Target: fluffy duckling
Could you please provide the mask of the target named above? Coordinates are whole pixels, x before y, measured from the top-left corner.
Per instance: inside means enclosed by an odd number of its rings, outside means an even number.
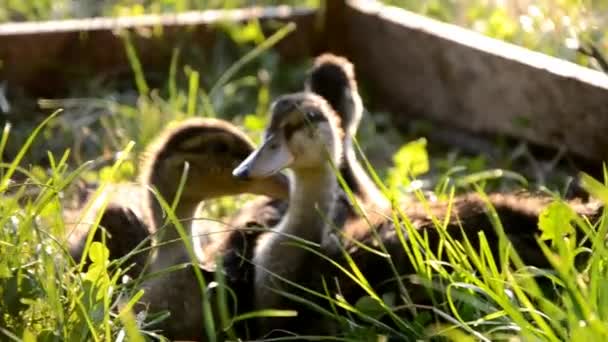
[[[157,230],[157,220],[164,214],[148,189],[156,188],[163,197],[170,202],[175,194],[183,171],[176,169],[189,163],[189,178],[184,187],[184,192],[176,212],[179,219],[192,218],[191,209],[206,199],[243,193],[250,193],[266,195],[278,198],[286,198],[288,191],[287,179],[282,176],[263,182],[245,182],[232,178],[230,174],[233,165],[237,165],[253,148],[251,141],[240,129],[225,121],[210,119],[191,119],[165,131],[146,151],[139,184],[121,184],[109,186],[96,200],[81,222],[69,236],[68,245],[72,256],[77,260],[81,258],[89,226],[86,222],[92,222],[105,200],[110,202],[102,215],[100,225],[110,233],[107,245],[110,250],[110,260],[124,256],[142,241]],[[93,240],[101,240],[100,233]]]
[[[430,203],[429,208],[418,202],[408,202],[408,206],[402,210],[415,228],[428,240],[429,251],[437,255],[442,239],[442,233],[438,231],[431,217],[436,218],[440,222],[444,222],[449,214],[446,230],[454,240],[463,243],[466,238],[474,248],[480,245],[479,233],[483,232],[495,260],[500,260],[499,250],[499,238],[494,227],[485,201],[477,194],[467,194],[454,197],[449,210],[447,202]],[[541,233],[538,227],[539,217],[543,209],[553,201],[552,197],[523,193],[498,193],[488,195],[489,202],[495,210],[508,240],[526,265],[547,269],[552,267],[539,247],[536,239]],[[385,219],[391,214],[387,211],[386,216],[372,216],[369,222],[361,220],[349,224],[342,229],[360,232],[358,242],[374,248],[378,248],[378,235],[399,275],[415,274],[415,270],[397,234],[396,229],[402,229],[391,220]],[[348,241],[344,241],[343,246],[348,252],[354,263],[357,264],[371,286],[381,293],[388,291],[400,291],[392,269],[386,258],[354,245]],[[597,202],[583,203],[579,201],[568,201],[569,206],[578,214],[588,217],[591,222],[596,222],[601,212],[601,205]],[[341,293],[347,300],[353,302],[365,294],[361,288],[347,279],[342,274],[338,274]],[[415,304],[429,304],[428,290],[413,285],[407,289]],[[342,256],[334,250],[329,250],[327,254],[331,258],[339,260]],[[448,261],[445,249],[440,259]],[[405,231],[406,240],[410,239]],[[428,250],[420,250],[424,254]]]
[[[344,132],[343,139],[343,160],[340,166],[340,172],[361,207],[371,212],[384,210],[390,206],[387,200],[365,171],[357,159],[353,142],[363,114],[363,105],[358,89],[354,67],[346,58],[327,53],[316,57],[305,79],[305,90],[322,96],[330,105],[340,118],[341,128]],[[224,266],[228,274],[235,275],[244,280],[251,276],[251,268],[249,263],[243,260],[251,260],[256,240],[262,231],[241,228],[270,227],[276,225],[287,210],[288,202],[278,199],[262,197],[249,202],[229,219],[227,226],[234,230],[224,235],[212,234],[217,239],[203,247],[206,262],[211,266],[215,261],[214,256],[221,250],[224,254]],[[341,222],[346,218],[357,218],[356,212],[345,195],[340,195],[335,213],[336,222]]]
[[[342,134],[339,123],[339,117],[327,102],[320,96],[306,92],[281,96],[272,105],[270,121],[265,133],[264,143],[234,170],[234,176],[245,179],[258,179],[270,176],[285,168],[292,169],[292,175],[288,210],[271,232],[262,236],[255,247],[253,262],[255,266],[254,283],[254,308],[258,310],[271,308],[286,309],[293,308],[293,304],[287,301],[274,290],[286,289],[284,281],[312,283],[316,280],[311,271],[315,269],[314,257],[311,253],[293,243],[300,239],[323,245],[331,226],[326,219],[332,216],[339,188],[334,169],[339,166],[342,154]],[[298,325],[297,330],[302,333],[310,329],[316,331],[330,331],[331,329],[319,315],[309,315],[305,324]],[[280,319],[261,319],[259,323],[259,332],[263,334],[277,328],[284,328],[284,321]]]
[[[189,166],[188,178],[175,213],[179,219],[190,218],[201,201],[221,196],[245,193],[261,194],[284,199],[288,190],[288,183],[284,176],[278,175],[264,182],[235,179],[231,174],[231,169],[253,149],[252,143],[239,129],[223,121],[206,119],[205,123],[198,121],[193,124],[185,124],[159,139],[152,149],[151,158],[145,163],[143,178],[145,184],[153,184],[164,198],[174,198],[176,191],[177,181],[180,177],[186,162]],[[203,336],[203,313],[201,309],[202,295],[198,283],[191,268],[188,268],[153,278],[144,285],[146,293],[142,299],[142,303],[147,303],[149,311],[169,310],[171,317],[160,327],[165,335],[170,338],[200,340]],[[159,270],[190,260],[183,243],[171,243],[158,247],[151,259],[151,271]],[[154,232],[161,228],[164,220],[162,208],[151,192],[145,192],[144,201],[147,205],[147,217],[152,218]],[[169,225],[162,239],[155,242],[159,245],[179,238],[177,231]],[[206,279],[212,279],[209,273]]]
[[[196,208],[202,201],[223,196],[247,193],[266,195],[278,198],[285,198],[288,191],[288,183],[286,177],[280,174],[265,181],[247,181],[236,179],[231,175],[231,169],[253,150],[253,145],[249,138],[239,129],[226,121],[211,119],[194,119],[180,124],[177,128],[164,133],[151,147],[143,167],[141,182],[144,186],[155,188],[163,198],[172,200],[177,194],[179,181],[184,171],[184,167],[188,164],[188,176],[175,212],[178,219],[191,219]],[[164,225],[165,215],[159,202],[150,190],[143,193],[144,213],[149,222],[150,232],[155,233]],[[153,264],[163,269],[165,264],[175,265],[175,260],[183,260],[184,255],[182,246],[178,244],[170,244],[166,247],[157,248],[157,259],[160,263]],[[167,241],[180,238],[176,230],[171,227],[163,227],[166,232],[162,240]]]
[[[147,157],[143,163],[137,195],[126,198],[129,202],[120,201],[105,212],[101,222],[106,222],[106,228],[117,242],[135,240],[120,247],[130,248],[152,233],[154,246],[149,261],[151,273],[191,260],[177,230],[166,217],[164,210],[151,189],[155,189],[162,198],[171,203],[177,195],[180,181],[185,168],[187,177],[174,213],[183,224],[188,236],[192,235],[190,222],[197,206],[201,201],[222,196],[249,193],[285,198],[288,193],[288,182],[285,176],[279,174],[268,179],[246,180],[234,178],[231,173],[234,167],[253,151],[253,145],[244,133],[234,126],[224,121],[212,119],[190,119],[165,132],[148,148]],[[201,302],[201,290],[195,277],[191,267],[155,277],[143,284],[146,291],[142,301],[150,312],[165,310],[171,311],[171,317],[161,323],[159,327],[167,337],[183,339],[200,339],[203,335]],[[111,249],[116,247],[118,256],[124,256],[130,250],[121,250],[115,243],[110,243]],[[213,279],[213,273],[206,272],[206,279]]]

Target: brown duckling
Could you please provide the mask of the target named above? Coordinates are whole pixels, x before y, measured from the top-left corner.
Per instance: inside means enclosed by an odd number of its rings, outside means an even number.
[[[179,175],[169,168],[154,172],[155,179],[150,179],[153,173],[151,169],[158,163],[165,169],[165,164],[179,162],[181,157],[182,164],[194,155],[199,158],[193,160],[202,163],[208,163],[209,167],[206,174],[194,169],[196,179],[202,183],[209,181],[204,190],[200,190],[200,198],[205,199],[248,192],[285,198],[288,190],[285,177],[281,176],[267,183],[246,183],[233,179],[218,178],[217,175],[232,177],[228,174],[222,175],[220,165],[238,164],[240,162],[238,152],[246,154],[254,148],[250,140],[240,129],[227,122],[213,119],[190,119],[164,132],[148,150],[145,155],[139,184],[125,184],[111,185],[97,198],[81,221],[70,234],[68,244],[71,254],[76,261],[81,259],[90,224],[85,222],[92,222],[106,200],[110,201],[102,214],[100,224],[109,233],[107,246],[110,251],[110,259],[116,259],[126,255],[153,232],[152,211],[146,202],[140,199],[150,192],[145,189],[155,187],[164,189],[178,186]],[[209,145],[199,151],[181,149],[182,145],[172,143],[185,134],[191,134],[190,140],[184,140],[184,145],[198,138],[202,144],[207,141]],[[98,231],[93,241],[101,241],[101,231]],[[171,189],[162,193],[171,192],[172,197],[177,189]],[[148,256],[144,253],[140,253],[144,259]],[[194,202],[190,205],[198,205],[199,200]],[[184,218],[189,218],[193,215],[189,213]],[[201,136],[196,138],[197,129]],[[173,174],[161,174],[164,172],[173,172]],[[71,213],[73,219],[78,215]],[[189,196],[187,187],[185,194]],[[229,165],[224,171],[230,169]]]
[[[340,166],[340,172],[359,205],[367,211],[382,211],[390,206],[387,200],[365,171],[357,159],[353,142],[363,114],[363,105],[358,89],[354,67],[346,58],[327,53],[316,58],[305,80],[305,90],[322,96],[330,105],[340,118],[341,128],[344,132],[343,139],[343,161]],[[234,231],[223,234],[209,234],[216,239],[203,246],[204,253],[203,259],[210,265],[214,265],[217,250],[224,252],[224,267],[229,275],[237,275],[245,281],[251,274],[251,265],[242,259],[251,260],[255,242],[262,230],[250,228],[275,226],[287,210],[288,205],[286,201],[274,198],[261,197],[249,202],[230,218],[227,224]],[[347,218],[357,218],[357,214],[346,196],[341,194],[335,213],[335,221],[340,222]],[[220,229],[226,229],[223,225]]]
[[[342,154],[342,133],[339,123],[339,117],[327,102],[321,96],[306,92],[281,96],[272,105],[270,121],[265,133],[263,144],[234,170],[234,176],[245,179],[257,179],[270,176],[285,168],[292,170],[289,205],[286,213],[272,231],[264,235],[258,240],[254,251],[253,262],[255,266],[254,279],[253,305],[256,310],[269,309],[290,309],[294,306],[273,290],[286,288],[285,283],[279,280],[301,283],[313,283],[318,280],[311,271],[316,269],[313,254],[300,247],[289,244],[302,239],[318,244],[323,244],[330,229],[327,218],[332,217],[339,188],[333,165],[339,166]],[[328,322],[317,314],[299,318],[301,323],[296,330],[300,333],[311,332],[330,332],[333,328],[326,326]],[[261,336],[277,328],[285,328],[284,319],[260,319],[258,328]]]
[[[325,276],[328,284],[339,283],[339,294],[352,303],[364,293],[359,286],[335,267],[300,246],[293,246],[301,238],[317,244],[330,259],[344,263],[341,250],[333,247],[333,239],[329,233],[336,222],[328,222],[327,218],[332,217],[339,189],[333,169],[340,164],[341,142],[338,116],[322,98],[309,93],[298,93],[280,97],[273,103],[271,118],[263,144],[234,171],[235,175],[244,178],[260,178],[267,177],[284,168],[290,168],[293,172],[288,211],[271,232],[261,237],[254,251],[255,278],[254,305],[255,309],[296,309],[300,311],[297,318],[269,318],[260,320],[260,335],[271,331],[286,330],[297,333],[325,334],[334,332],[332,324],[280,294],[277,290],[308,298],[306,294],[287,283],[292,282],[322,292],[320,276]],[[517,194],[496,194],[489,197],[497,212],[507,235],[525,263],[541,267],[550,266],[536,243],[538,214],[550,202],[551,198]],[[483,231],[496,258],[499,243],[483,200],[473,194],[455,198],[447,229],[455,240],[462,241],[465,237],[475,246],[479,245],[478,232]],[[415,270],[395,231],[395,224],[381,215],[376,215],[366,220],[348,220],[342,228],[348,236],[348,231],[367,232],[359,241],[373,247],[375,242],[372,226],[378,232],[399,275],[413,274]],[[395,277],[387,259],[351,244],[347,241],[342,241],[352,258],[371,285],[379,290],[382,283]],[[411,204],[405,211],[415,228],[427,234],[430,248],[436,254],[440,245],[440,232],[435,228],[421,204]],[[597,214],[598,206],[572,204],[577,212],[591,216]],[[440,220],[448,214],[446,205],[438,204],[430,209]]]
[[[285,198],[288,193],[288,182],[285,176],[281,175],[263,180],[238,180],[231,175],[232,169],[253,150],[253,145],[244,133],[228,122],[212,119],[190,119],[164,132],[148,149],[140,178],[141,185],[136,196],[130,196],[128,202],[113,206],[110,212],[105,212],[103,218],[107,223],[106,228],[116,240],[135,240],[152,235],[154,247],[149,260],[149,272],[156,272],[191,260],[178,231],[166,217],[163,208],[151,189],[155,189],[162,198],[171,203],[177,194],[181,178],[187,168],[187,178],[174,211],[177,218],[183,223],[188,236],[192,237],[190,220],[201,201],[222,196],[249,193]],[[165,310],[171,311],[171,317],[158,326],[168,338],[199,339],[204,337],[201,290],[191,268],[199,266],[189,266],[188,268],[154,277],[142,284],[146,291],[141,301],[150,312]],[[206,280],[213,279],[213,272],[203,272]],[[118,250],[116,254],[121,257],[130,251]],[[123,246],[129,247],[138,244],[140,240]]]

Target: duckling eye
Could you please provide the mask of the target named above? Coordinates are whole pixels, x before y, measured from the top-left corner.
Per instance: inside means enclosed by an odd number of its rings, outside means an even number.
[[[313,111],[307,111],[305,114],[307,120],[311,121],[309,122],[313,122],[317,121],[319,116],[318,113],[317,113]]]

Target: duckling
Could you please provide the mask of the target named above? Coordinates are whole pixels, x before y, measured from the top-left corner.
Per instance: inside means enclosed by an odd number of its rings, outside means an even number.
[[[341,128],[344,132],[343,139],[343,161],[340,167],[340,172],[359,205],[367,211],[382,211],[390,206],[387,200],[365,171],[357,159],[353,142],[363,114],[363,105],[358,89],[354,67],[346,58],[328,53],[316,57],[305,79],[305,90],[319,95],[327,101],[340,118]],[[249,202],[230,218],[227,226],[234,229],[224,235],[214,234],[215,241],[204,246],[204,258],[209,266],[214,264],[217,249],[224,252],[224,267],[228,274],[236,275],[245,281],[251,274],[250,265],[242,259],[251,260],[256,240],[263,231],[242,228],[269,227],[276,225],[287,210],[287,202],[279,199],[261,197]],[[353,207],[345,195],[341,195],[335,212],[336,221],[343,221],[345,217],[353,218],[358,216]]]
[[[323,245],[331,225],[327,224],[327,218],[332,217],[339,188],[333,167],[339,167],[342,155],[342,133],[339,116],[323,98],[313,93],[304,92],[281,96],[272,104],[270,121],[266,130],[263,143],[232,172],[236,177],[247,179],[257,179],[270,176],[285,168],[291,169],[293,175],[289,195],[289,206],[286,213],[270,233],[263,235],[257,242],[254,252],[253,262],[255,266],[254,279],[253,305],[256,310],[267,309],[286,309],[294,307],[274,290],[285,289],[283,281],[313,283],[317,280],[311,272],[315,267],[313,255],[303,248],[289,244],[301,239]],[[308,315],[306,323],[293,328],[305,333],[308,329],[328,332],[334,329],[317,315]],[[283,328],[285,323],[270,319],[261,319],[259,323],[259,332],[263,334],[277,328]]]
[[[361,97],[359,93],[354,66],[348,59],[328,53],[325,53],[316,58],[310,71],[305,81],[305,90],[322,96],[331,106],[341,119],[341,127],[344,132],[343,149],[343,160],[340,171],[345,181],[362,206],[373,206],[377,209],[390,207],[386,198],[370,178],[358,160],[353,145],[353,139],[356,135],[364,111]]]
[[[221,196],[248,192],[286,198],[288,191],[287,180],[283,175],[264,183],[249,183],[231,179],[229,173],[223,174],[221,172],[230,169],[230,163],[237,164],[243,156],[253,149],[252,143],[244,133],[228,122],[212,119],[192,119],[182,123],[175,128],[168,130],[146,151],[139,184],[124,184],[112,185],[98,197],[82,221],[69,236],[68,246],[75,261],[81,258],[89,226],[83,222],[91,222],[101,209],[101,205],[110,197],[109,203],[102,214],[100,225],[111,232],[108,244],[111,260],[125,255],[153,232],[153,220],[157,211],[150,208],[149,202],[141,201],[142,196],[152,195],[145,188],[156,186],[161,194],[174,196],[181,175],[167,166],[182,162],[197,163],[190,173],[192,179],[185,185],[202,185],[193,182],[207,183],[202,190],[186,187],[179,209],[185,206],[188,199],[193,199],[189,206],[197,205],[202,200]],[[184,219],[192,216],[186,208]],[[202,170],[204,163],[208,163],[207,170]],[[94,240],[99,241],[102,236],[96,235]],[[174,142],[183,140],[183,145]],[[192,195],[190,190],[199,192]],[[76,214],[70,213],[72,219]],[[201,146],[200,151],[194,149]]]
[[[103,213],[107,222],[106,229],[117,238],[140,240],[126,245],[136,244],[144,238],[152,234],[154,247],[149,259],[149,273],[158,272],[168,267],[189,262],[190,258],[177,231],[165,217],[164,210],[151,189],[156,189],[159,195],[170,203],[176,197],[181,177],[187,168],[187,177],[174,213],[179,220],[191,220],[196,207],[201,201],[221,196],[248,193],[284,198],[288,197],[288,180],[284,175],[251,181],[234,178],[231,174],[233,168],[253,150],[253,145],[244,133],[228,122],[212,119],[191,119],[165,131],[148,149],[140,177],[140,186],[136,196],[131,196],[129,202],[115,205],[111,208],[126,208]],[[201,302],[201,290],[193,273],[193,266],[166,274],[154,277],[143,284],[145,291],[141,307],[145,307],[151,312],[168,309],[172,316],[159,327],[167,337],[183,339],[200,339],[203,335]],[[205,279],[213,279],[213,273],[204,271]],[[125,255],[129,250],[118,250],[117,255]],[[184,226],[188,231],[192,226],[186,221]],[[131,223],[123,226],[125,222]]]
[[[451,202],[449,209],[447,201],[431,203],[426,207],[421,203],[409,201],[407,207],[402,209],[415,229],[423,235],[428,242],[429,251],[436,255],[442,240],[442,233],[437,229],[432,217],[443,223],[448,218],[445,229],[455,241],[462,243],[467,239],[474,248],[480,245],[480,233],[484,233],[494,260],[501,260],[499,245],[500,239],[496,232],[485,200],[475,193],[456,196]],[[541,233],[538,227],[539,217],[543,209],[554,200],[548,196],[521,192],[519,193],[499,193],[489,194],[487,199],[494,209],[503,228],[507,239],[526,265],[550,270],[551,266],[535,240]],[[416,272],[409,257],[406,253],[396,231],[401,225],[385,218],[391,216],[388,211],[385,217],[376,216],[367,221],[350,222],[344,229],[367,233],[359,236],[358,243],[376,248],[382,243],[391,261],[399,275],[410,275]],[[374,289],[380,293],[401,291],[395,277],[393,270],[386,257],[383,257],[345,241],[343,247]],[[598,201],[583,203],[578,200],[566,202],[578,214],[586,217],[592,222],[597,222],[603,209]],[[346,279],[342,274],[338,274],[341,293],[347,301],[353,302],[365,294],[361,288]],[[419,304],[430,304],[429,289],[411,283],[407,290],[413,302]],[[341,255],[330,249],[327,254],[329,258],[340,259]],[[444,261],[448,261],[445,249],[443,254],[438,256]],[[411,238],[404,232],[407,241]],[[378,243],[376,236],[381,237]]]
[[[319,291],[320,275],[334,278],[339,285],[340,294],[353,303],[362,293],[361,289],[334,266],[325,262],[306,250],[292,244],[297,239],[304,239],[318,244],[329,258],[345,264],[340,251],[332,247],[331,226],[339,223],[326,221],[328,217],[332,217],[339,188],[333,171],[341,162],[341,133],[338,116],[322,98],[310,93],[298,93],[279,97],[271,108],[271,119],[266,131],[263,144],[235,169],[234,176],[248,179],[266,177],[284,168],[290,168],[293,172],[288,211],[273,229],[273,233],[262,236],[255,247],[253,262],[255,266],[254,305],[256,309],[274,308],[283,309],[302,308],[283,297],[277,290],[294,293],[296,287],[286,287],[289,281]],[[547,197],[516,194],[494,194],[489,197],[506,231],[507,236],[527,264],[546,268],[550,266],[536,243],[538,214],[552,200]],[[485,202],[475,194],[461,196],[454,201],[447,229],[455,240],[460,241],[466,238],[475,246],[479,245],[478,232],[483,231],[488,240],[492,251],[497,258],[499,240],[487,212]],[[400,276],[416,271],[397,237],[395,223],[379,215],[371,218],[371,224],[366,220],[347,221],[341,229],[370,232],[358,242],[373,246],[372,231],[377,230]],[[286,329],[298,333],[324,334],[333,332],[333,325],[318,318],[313,323],[309,320],[319,316],[305,311],[296,319],[273,318],[260,320],[260,334]],[[347,248],[353,260],[375,289],[380,289],[381,283],[396,277],[386,259],[361,248]],[[430,249],[436,253],[441,244],[441,234],[435,227],[421,204],[409,203],[405,211],[415,228],[427,234]],[[570,203],[578,213],[595,217],[600,205],[592,206]],[[449,214],[445,204],[436,204],[430,209],[440,220]]]
[[[161,137],[151,150],[151,156],[144,165],[143,183],[153,185],[164,198],[174,198],[176,191],[176,180],[180,179],[185,162],[189,164],[189,175],[175,213],[178,218],[190,218],[194,212],[197,205],[203,200],[220,196],[244,193],[260,194],[285,199],[288,189],[288,182],[284,176],[280,175],[264,182],[235,179],[231,174],[231,168],[248,154],[254,148],[249,139],[237,128],[223,121],[212,120],[182,125],[171,133]],[[141,302],[147,303],[149,311],[157,311],[165,309],[171,312],[171,318],[165,321],[162,329],[165,335],[172,338],[187,339],[203,339],[202,331],[201,291],[191,268],[179,271],[153,278],[144,285],[146,292]],[[191,260],[182,243],[163,244],[157,248],[151,260],[151,272]],[[163,211],[152,193],[146,192],[144,198],[147,214],[153,223],[151,231],[155,232],[164,224]],[[177,231],[169,225],[162,239],[155,244],[159,245],[179,238]],[[206,279],[212,279],[208,273]]]

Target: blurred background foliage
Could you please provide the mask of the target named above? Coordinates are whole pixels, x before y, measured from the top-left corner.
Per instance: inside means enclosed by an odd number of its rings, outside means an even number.
[[[116,155],[131,139],[136,143],[123,179],[132,179],[137,172],[137,160],[147,144],[167,123],[193,116],[212,116],[232,120],[244,127],[256,140],[265,124],[265,111],[271,99],[279,94],[300,89],[307,63],[295,64],[280,63],[278,55],[271,48],[260,48],[268,38],[256,20],[243,25],[223,24],[220,37],[210,52],[175,46],[173,62],[163,70],[142,70],[138,67],[137,52],[125,36],[125,49],[136,75],[94,75],[84,84],[74,84],[69,94],[60,99],[21,99],[8,87],[12,108],[11,115],[3,117],[16,125],[6,150],[8,156],[14,155],[37,122],[51,110],[61,108],[65,111],[43,131],[44,139],[38,139],[27,158],[34,165],[47,165],[47,150],[60,151],[71,148],[70,158],[77,164],[90,160],[96,161],[87,181],[103,178],[103,169],[116,160]],[[588,66],[597,68],[596,61],[578,52],[579,43],[590,43],[606,51],[607,38],[602,29],[608,21],[608,1],[602,0],[434,0],[426,1],[404,0],[387,0],[383,2],[444,21],[471,28],[482,33]],[[550,187],[559,191],[572,173],[572,168],[560,169],[556,165],[564,162],[562,154],[550,155],[546,161],[537,160],[525,142],[513,142],[504,137],[497,137],[487,141],[474,141],[481,149],[474,151],[465,151],[453,146],[443,146],[432,139],[422,150],[429,150],[430,168],[426,176],[433,179],[427,186],[450,175],[480,172],[491,168],[516,169],[537,185]],[[34,1],[0,0],[0,21],[44,20],[101,16],[120,16],[208,9],[225,9],[257,5],[286,5],[316,7],[323,5],[321,0],[291,1],[203,0],[40,0]],[[358,136],[364,149],[382,178],[389,177],[394,184],[406,184],[400,167],[402,156],[412,154],[406,147],[403,153],[397,153],[403,142],[429,136],[438,131],[430,122],[413,122],[408,131],[398,131],[391,123],[389,113],[375,112],[363,122]],[[365,98],[366,85],[360,84]],[[243,63],[246,55],[254,57]],[[510,183],[502,177],[500,184]]]
[[[608,1],[604,0],[467,0],[432,0],[428,1],[406,0],[383,0],[388,4],[400,7],[447,22],[472,29],[483,34],[587,66],[591,65],[597,67],[596,62],[576,52],[579,45],[591,43],[604,51],[608,50],[608,37],[605,32],[608,22]]]
[[[608,0],[431,0],[426,1],[414,0],[383,0],[384,3],[404,8],[420,14],[472,29],[484,34],[587,66],[594,65],[594,61],[576,52],[576,48],[582,43],[592,43],[604,51],[608,50],[608,37],[605,32],[608,21]],[[0,5],[0,22],[11,21],[60,19],[102,16],[127,16],[154,13],[169,13],[193,10],[238,8],[248,6],[269,6],[282,5],[316,7],[321,6],[321,0],[289,0],[285,1],[269,0],[256,1],[248,0],[97,0],[38,0],[34,1],[12,0],[1,0]]]

